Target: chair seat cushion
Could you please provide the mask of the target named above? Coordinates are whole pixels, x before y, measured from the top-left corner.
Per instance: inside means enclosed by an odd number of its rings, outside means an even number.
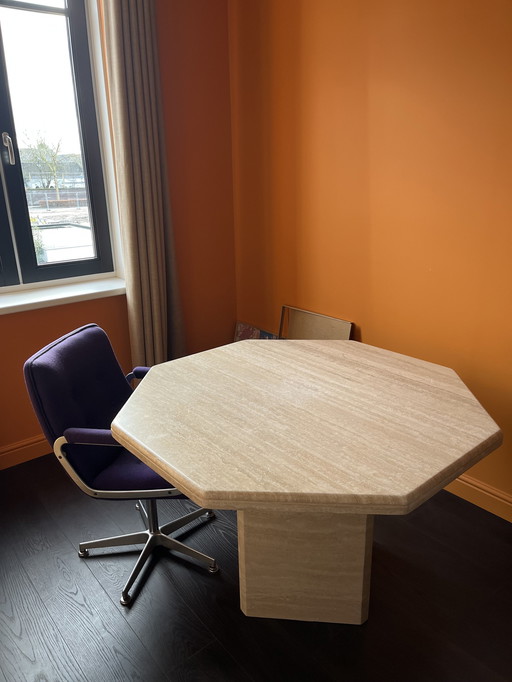
[[[121,449],[119,455],[90,482],[91,487],[97,490],[131,490],[169,489],[175,487],[160,476],[136,457],[125,449]]]

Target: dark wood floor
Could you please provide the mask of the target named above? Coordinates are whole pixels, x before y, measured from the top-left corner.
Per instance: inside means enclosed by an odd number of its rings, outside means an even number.
[[[512,680],[512,525],[443,491],[408,517],[380,517],[376,519],[370,616],[365,626],[353,626],[246,618],[239,609],[237,565],[236,520],[233,512],[219,512],[217,519],[182,535],[188,543],[216,557],[222,570],[214,576],[181,560],[161,557],[129,610],[119,604],[120,589],[137,556],[133,550],[79,559],[77,541],[139,529],[140,519],[132,503],[92,500],[77,490],[51,455],[0,473],[2,520],[0,528],[0,680],[105,681],[291,681],[300,680],[356,682],[503,682]],[[173,517],[189,502],[164,502],[162,522]]]

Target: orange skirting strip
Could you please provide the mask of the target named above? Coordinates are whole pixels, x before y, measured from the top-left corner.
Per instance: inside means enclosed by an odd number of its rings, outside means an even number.
[[[512,496],[467,474],[463,474],[445,488],[447,490],[508,521],[512,521]]]
[[[52,450],[45,438],[41,435],[16,442],[0,448],[0,470],[13,466],[18,464],[50,453]]]

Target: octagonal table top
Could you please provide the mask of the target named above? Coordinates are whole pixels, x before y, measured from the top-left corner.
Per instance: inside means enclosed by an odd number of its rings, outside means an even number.
[[[411,511],[503,442],[499,427],[452,369],[354,341],[245,340],[152,367],[113,422],[112,431],[116,439],[202,507],[223,509],[282,508],[293,510],[399,514]]]

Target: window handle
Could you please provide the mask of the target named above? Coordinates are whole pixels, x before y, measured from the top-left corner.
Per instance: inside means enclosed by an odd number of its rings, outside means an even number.
[[[16,162],[15,159],[14,150],[13,146],[12,139],[7,132],[2,132],[2,139],[4,146],[8,149],[8,154],[9,164],[13,166]]]

